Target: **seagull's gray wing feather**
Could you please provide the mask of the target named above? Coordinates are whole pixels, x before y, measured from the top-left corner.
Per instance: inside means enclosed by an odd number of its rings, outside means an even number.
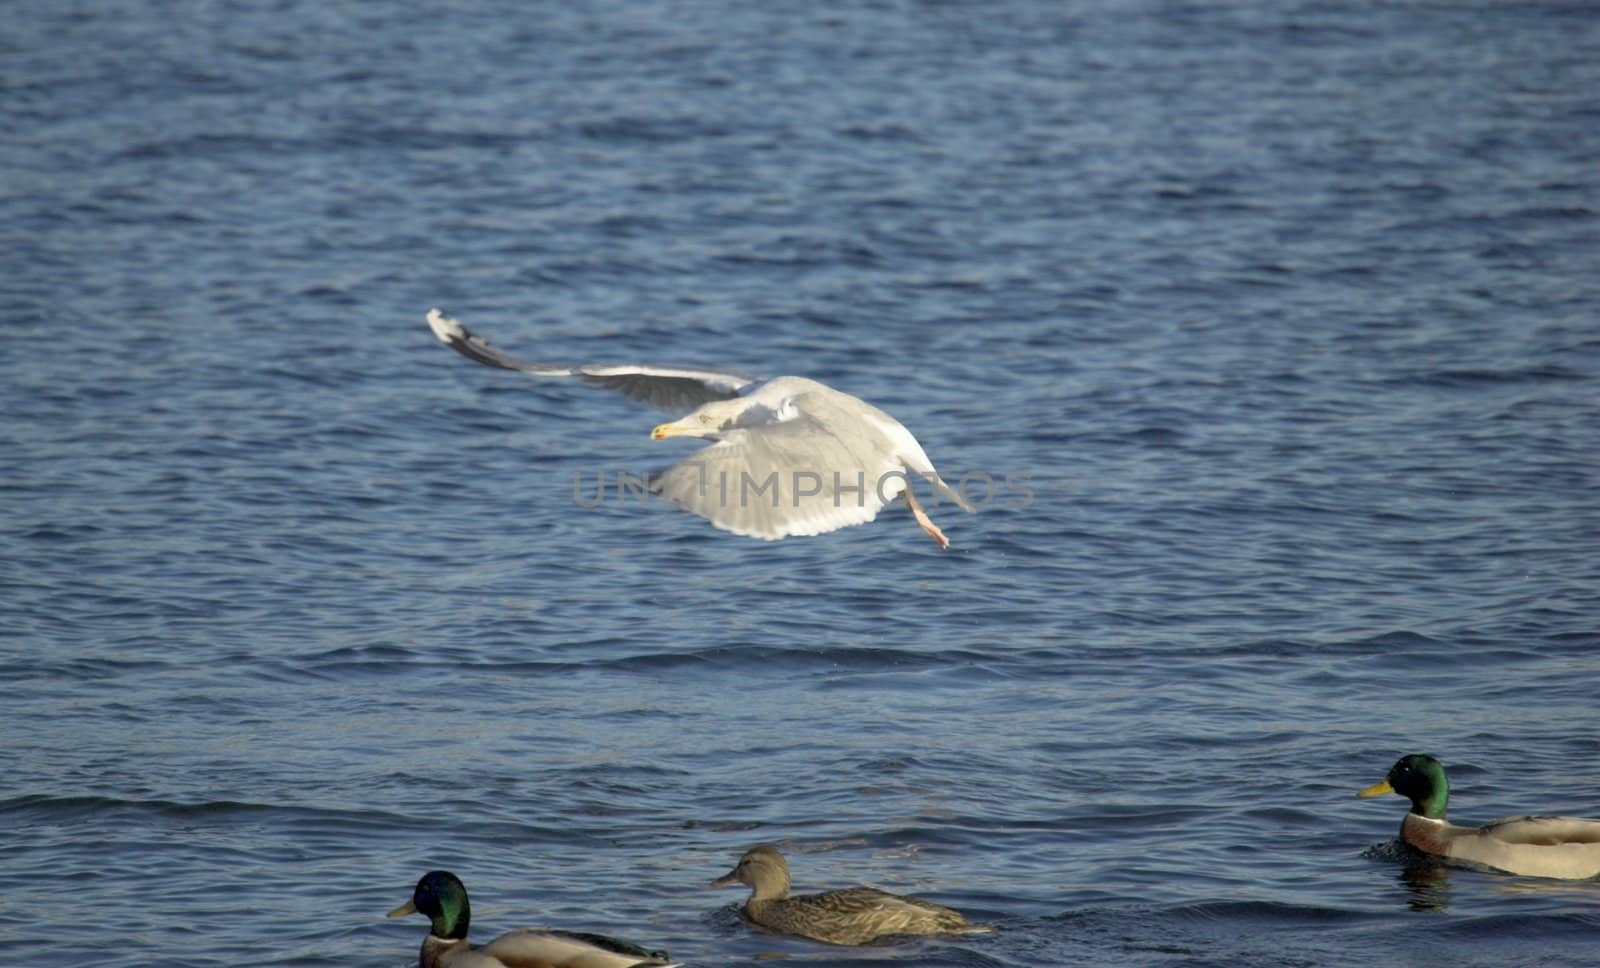
[[[736,371],[702,368],[632,365],[561,366],[527,362],[508,355],[439,310],[433,308],[427,315],[427,322],[438,339],[468,358],[488,366],[513,370],[540,377],[574,377],[586,384],[612,390],[675,415],[687,414],[707,402],[733,398],[756,378]]]
[[[743,388],[756,379],[742,373],[708,369],[635,365],[579,366],[574,373],[585,384],[619,392],[632,399],[644,402],[663,411],[680,416],[688,414],[707,402],[735,398]]]

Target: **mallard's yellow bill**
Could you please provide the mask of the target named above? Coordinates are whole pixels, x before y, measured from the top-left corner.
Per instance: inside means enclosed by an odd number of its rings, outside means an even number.
[[[409,901],[387,913],[387,917],[392,918],[404,916],[417,913],[414,901]]]
[[[1375,797],[1395,792],[1387,779],[1357,792],[1357,796],[1363,798]]]

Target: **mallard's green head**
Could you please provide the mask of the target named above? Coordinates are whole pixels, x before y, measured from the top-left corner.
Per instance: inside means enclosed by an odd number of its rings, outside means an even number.
[[[1373,797],[1388,793],[1394,793],[1410,799],[1413,812],[1430,819],[1445,819],[1449,793],[1448,783],[1443,766],[1432,756],[1413,754],[1401,758],[1390,770],[1385,780],[1358,792],[1360,797]]]
[[[390,912],[390,918],[419,913],[428,916],[432,922],[431,933],[437,937],[451,940],[466,939],[470,920],[470,910],[466,888],[456,876],[446,871],[433,871],[424,875],[415,887],[412,900]]]

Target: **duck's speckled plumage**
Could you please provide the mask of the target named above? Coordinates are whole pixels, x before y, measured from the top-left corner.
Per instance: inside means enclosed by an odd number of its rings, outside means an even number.
[[[1432,756],[1415,754],[1402,757],[1391,769],[1384,780],[1357,793],[1365,798],[1394,792],[1411,800],[1412,806],[1401,823],[1401,841],[1424,853],[1478,864],[1514,874],[1567,879],[1584,879],[1600,876],[1600,820],[1562,817],[1523,817],[1498,820],[1477,828],[1456,826],[1445,820],[1450,789],[1442,765]]]
[[[753,890],[743,909],[748,920],[769,930],[838,945],[861,945],[886,936],[989,932],[992,928],[970,923],[957,911],[918,898],[895,895],[873,888],[857,887],[800,896],[789,896],[790,877],[786,861],[780,852],[769,846],[760,846],[746,852],[732,871],[711,883],[718,887],[742,882]]]
[[[664,952],[647,950],[627,942],[595,934],[544,929],[527,929],[510,932],[484,945],[473,947],[467,939],[471,910],[463,883],[447,871],[434,871],[424,875],[415,888],[412,900],[388,913],[391,918],[419,912],[432,919],[431,933],[424,939],[419,956],[419,968],[655,968],[673,968]]]

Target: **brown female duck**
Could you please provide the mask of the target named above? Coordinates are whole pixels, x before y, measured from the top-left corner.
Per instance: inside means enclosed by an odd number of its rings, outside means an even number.
[[[747,851],[729,874],[711,882],[712,887],[744,883],[753,890],[744,907],[744,914],[752,923],[775,932],[798,935],[836,945],[862,945],[884,936],[989,932],[993,928],[968,922],[959,912],[918,898],[894,895],[870,887],[857,887],[800,896],[789,896],[790,876],[784,856],[773,847],[763,845]]]

